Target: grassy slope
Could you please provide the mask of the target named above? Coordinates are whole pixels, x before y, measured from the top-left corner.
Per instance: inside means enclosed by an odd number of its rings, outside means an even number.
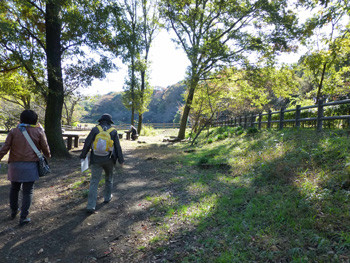
[[[172,161],[174,167],[172,175],[173,192],[160,196],[147,197],[153,203],[153,207],[163,215],[152,219],[158,224],[158,235],[153,238],[150,245],[158,251],[167,251],[174,260],[184,262],[349,262],[350,248],[350,230],[349,199],[350,167],[345,167],[350,161],[350,140],[345,136],[340,136],[334,132],[325,132],[319,135],[313,131],[297,131],[293,130],[253,132],[248,133],[236,128],[222,128],[211,131],[209,138],[202,137],[192,152],[177,155],[177,159]],[[174,239],[174,229],[186,237],[185,244],[180,250],[172,249],[168,242]],[[183,152],[188,146],[175,146],[174,150]]]

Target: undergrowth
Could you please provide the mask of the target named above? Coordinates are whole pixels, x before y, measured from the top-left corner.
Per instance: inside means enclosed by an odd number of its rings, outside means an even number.
[[[248,130],[226,127],[211,130],[203,133],[192,151],[188,151],[188,145],[175,146],[176,159],[173,163],[172,191],[162,196],[154,196],[146,198],[161,216],[152,219],[159,225],[157,235],[150,241],[149,248],[169,256],[177,262],[349,262],[350,248],[350,208],[349,204],[350,190],[350,140],[345,136],[340,136],[335,131],[319,133],[307,130],[258,131],[254,129]],[[178,247],[171,246],[170,240],[183,238],[185,245]]]

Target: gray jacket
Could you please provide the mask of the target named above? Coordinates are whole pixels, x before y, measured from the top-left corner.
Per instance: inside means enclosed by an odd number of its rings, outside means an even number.
[[[84,146],[82,152],[80,156],[81,159],[85,159],[87,155],[91,148],[90,164],[97,164],[105,161],[110,158],[112,159],[114,164],[116,164],[117,159],[120,164],[124,163],[124,159],[121,147],[117,130],[113,130],[110,134],[111,138],[114,142],[114,148],[112,153],[111,156],[99,156],[95,155],[92,146],[94,140],[99,131],[97,127],[94,127],[90,132],[87,138],[86,138]],[[102,125],[102,128],[107,129],[111,128],[110,124],[106,122],[102,122],[98,125]]]

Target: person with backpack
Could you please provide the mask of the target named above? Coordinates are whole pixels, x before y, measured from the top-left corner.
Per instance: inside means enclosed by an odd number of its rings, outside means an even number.
[[[80,158],[84,160],[91,149],[90,161],[91,175],[90,184],[86,212],[90,214],[94,213],[96,208],[98,185],[104,170],[105,174],[104,199],[104,203],[109,203],[112,198],[113,176],[113,168],[117,160],[120,165],[124,165],[124,158],[120,144],[117,130],[110,125],[114,123],[110,114],[104,113],[98,121],[100,123],[92,129],[85,141]]]

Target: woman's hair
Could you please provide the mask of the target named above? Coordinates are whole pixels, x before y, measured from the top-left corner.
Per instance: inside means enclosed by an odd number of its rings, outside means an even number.
[[[36,125],[38,119],[38,115],[32,110],[25,110],[21,113],[20,118],[20,122],[24,124],[27,124]]]

